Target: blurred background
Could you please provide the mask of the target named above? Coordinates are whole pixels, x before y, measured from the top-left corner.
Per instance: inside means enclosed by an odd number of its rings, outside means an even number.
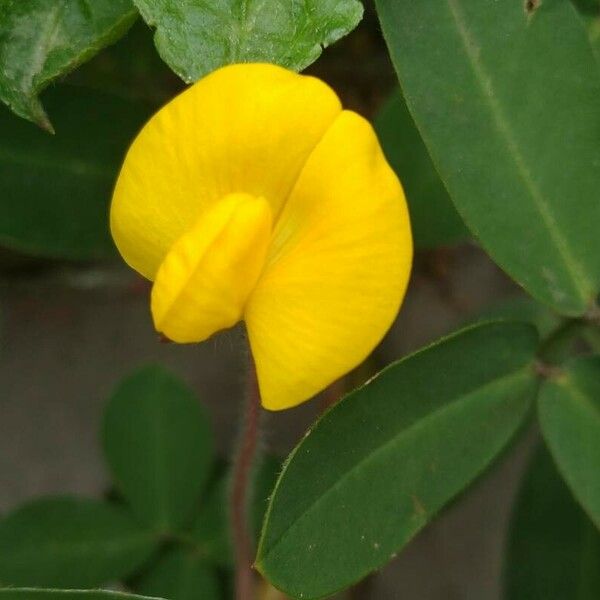
[[[107,245],[100,258],[90,249],[88,260],[35,259],[35,243],[21,254],[18,244],[7,243],[0,251],[0,512],[6,512],[36,495],[73,492],[98,498],[108,490],[109,482],[99,443],[99,428],[106,401],[119,381],[137,367],[150,362],[165,365],[189,384],[210,410],[220,454],[226,459],[236,439],[244,385],[245,341],[241,327],[194,348],[160,343],[152,328],[148,306],[149,286],[110,252],[108,240],[95,240],[93,247]],[[3,201],[16,211],[22,200],[35,194],[37,220],[52,219],[51,213],[74,192],[45,161],[60,161],[65,146],[80,148],[82,160],[88,152],[106,153],[107,174],[91,172],[72,160],[65,168],[81,172],[79,194],[83,202],[88,194],[100,215],[105,210],[112,180],[126,143],[151,112],[183,88],[182,82],[157,57],[148,28],[139,21],[124,39],[110,47],[42,96],[57,132],[56,140],[0,108],[0,138],[27,151],[33,144],[48,145],[34,173],[15,162],[1,167]],[[506,540],[508,519],[534,434],[510,450],[466,495],[458,499],[397,558],[353,593],[355,598],[419,600],[498,600],[501,596],[502,553]],[[426,238],[427,226],[416,232],[419,247],[408,295],[399,318],[368,364],[347,378],[342,385],[348,388],[361,382],[384,365],[478,317],[505,301],[519,298],[520,292],[455,223],[449,242],[439,246]],[[328,50],[308,71],[326,80],[337,90],[346,106],[372,119],[380,119],[380,111],[395,88],[396,81],[372,6],[368,6],[365,20],[352,34]],[[298,409],[263,416],[263,448],[284,458],[321,411],[328,398],[318,398]],[[77,230],[64,243],[85,248],[103,232]],[[103,105],[104,93],[122,99],[123,105],[114,113]],[[85,101],[84,121],[90,126],[83,130],[71,115]],[[61,232],[67,227],[71,214],[62,215]],[[342,388],[328,391],[329,399]],[[73,99],[70,111],[64,98]]]

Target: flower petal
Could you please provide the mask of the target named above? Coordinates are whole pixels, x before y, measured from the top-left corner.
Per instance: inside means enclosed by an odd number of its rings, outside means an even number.
[[[270,206],[264,198],[255,198],[246,194],[231,194],[203,214],[196,225],[177,240],[159,268],[152,291],[151,306],[156,329],[174,342],[189,343],[203,341],[219,330],[234,326],[241,318],[245,304],[263,268],[271,234],[272,218]]]
[[[245,318],[257,370],[263,405],[272,411],[288,408],[306,400],[364,360],[382,338],[394,320],[406,290],[412,261],[412,241],[406,202],[400,183],[386,161],[371,126],[355,113],[343,111],[310,157],[277,223],[265,270],[248,302]]]
[[[143,129],[129,150],[115,189],[111,211],[111,230],[117,246],[127,263],[147,278],[153,279],[160,263],[173,243],[196,222],[204,210],[228,194],[242,192],[267,199],[275,217],[294,185],[308,157],[342,109],[338,98],[328,86],[315,78],[299,75],[277,66],[264,64],[244,64],[224,67],[199,81],[159,111]]]

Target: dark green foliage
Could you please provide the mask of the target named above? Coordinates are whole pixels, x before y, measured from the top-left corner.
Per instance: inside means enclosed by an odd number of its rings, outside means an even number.
[[[566,315],[579,315],[588,310],[600,290],[600,203],[597,198],[600,187],[600,145],[597,138],[600,127],[600,74],[582,22],[569,1],[555,0],[527,3],[511,0],[434,0],[426,2],[399,2],[395,0],[376,0],[383,29],[409,107],[451,198],[472,231],[495,261],[531,294]]]
[[[532,462],[524,480],[513,518],[505,568],[506,590],[506,600],[597,600],[600,596],[600,534],[576,503],[568,489],[560,477],[548,453],[542,447]]]
[[[437,514],[438,510],[475,479],[498,454],[515,433],[529,410],[537,385],[531,365],[537,342],[535,330],[526,324],[494,323],[472,327],[386,368],[379,376],[341,401],[318,422],[291,455],[277,483],[267,516],[257,559],[257,567],[274,585],[294,597],[321,598],[344,588],[384,564]]]
[[[112,256],[114,251],[108,225],[108,206],[121,161],[132,138],[149,114],[148,108],[141,104],[110,95],[74,87],[62,87],[49,91],[45,98],[46,104],[57,128],[57,135],[51,136],[31,124],[16,118],[6,108],[0,108],[0,243],[4,246],[27,254],[66,259],[92,259]]]
[[[213,455],[213,438],[207,414],[192,392],[170,373],[159,367],[146,367],[123,382],[116,391],[106,410],[103,431],[104,448],[107,460],[119,488],[140,520],[156,531],[164,533],[177,530],[188,521],[210,472]]]
[[[124,509],[95,501],[66,497],[60,498],[41,499],[21,507],[0,522],[0,580],[3,584],[74,588],[94,587],[111,580],[128,576],[143,564],[157,548],[158,539],[153,533],[142,527]]]
[[[539,418],[544,437],[562,475],[570,487],[573,493],[594,523],[600,530],[600,356],[577,359],[569,364],[553,378],[545,382],[539,400]]]
[[[402,182],[409,206],[414,241],[417,248],[426,248],[455,243],[469,239],[469,233],[457,212],[434,166],[406,105],[401,92],[396,90],[380,111],[375,121],[377,131],[387,158]]]

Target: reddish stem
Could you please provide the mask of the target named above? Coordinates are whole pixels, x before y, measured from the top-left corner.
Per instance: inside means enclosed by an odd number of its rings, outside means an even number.
[[[235,600],[255,600],[254,576],[252,566],[254,553],[252,537],[249,530],[248,517],[248,495],[253,465],[258,446],[260,407],[260,397],[254,364],[251,362],[242,433],[234,463],[231,499],[232,532],[233,536],[236,568],[235,577]]]

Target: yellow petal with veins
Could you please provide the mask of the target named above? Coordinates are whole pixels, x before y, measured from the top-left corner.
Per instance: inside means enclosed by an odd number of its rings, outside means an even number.
[[[231,194],[203,214],[193,228],[181,236],[171,248],[160,266],[152,289],[151,307],[156,329],[175,342],[186,343],[203,341],[217,331],[233,326],[241,319],[245,304],[263,268],[271,233],[272,218],[270,206],[266,200],[245,194]]]
[[[340,115],[311,155],[275,227],[266,266],[248,302],[245,318],[257,371],[263,405],[272,411],[289,408],[309,398],[364,360],[382,338],[394,320],[406,290],[412,259],[412,241],[406,203],[400,183],[387,163],[371,126],[355,113],[345,111]]]
[[[202,79],[165,106],[145,126],[130,148],[118,179],[111,208],[111,229],[116,245],[127,263],[147,278],[153,279],[160,264],[172,244],[199,219],[203,212],[228,194],[242,192],[268,200],[275,218],[288,197],[308,157],[342,109],[340,103],[332,89],[316,78],[299,75],[277,66],[266,64],[241,64],[224,67]]]

